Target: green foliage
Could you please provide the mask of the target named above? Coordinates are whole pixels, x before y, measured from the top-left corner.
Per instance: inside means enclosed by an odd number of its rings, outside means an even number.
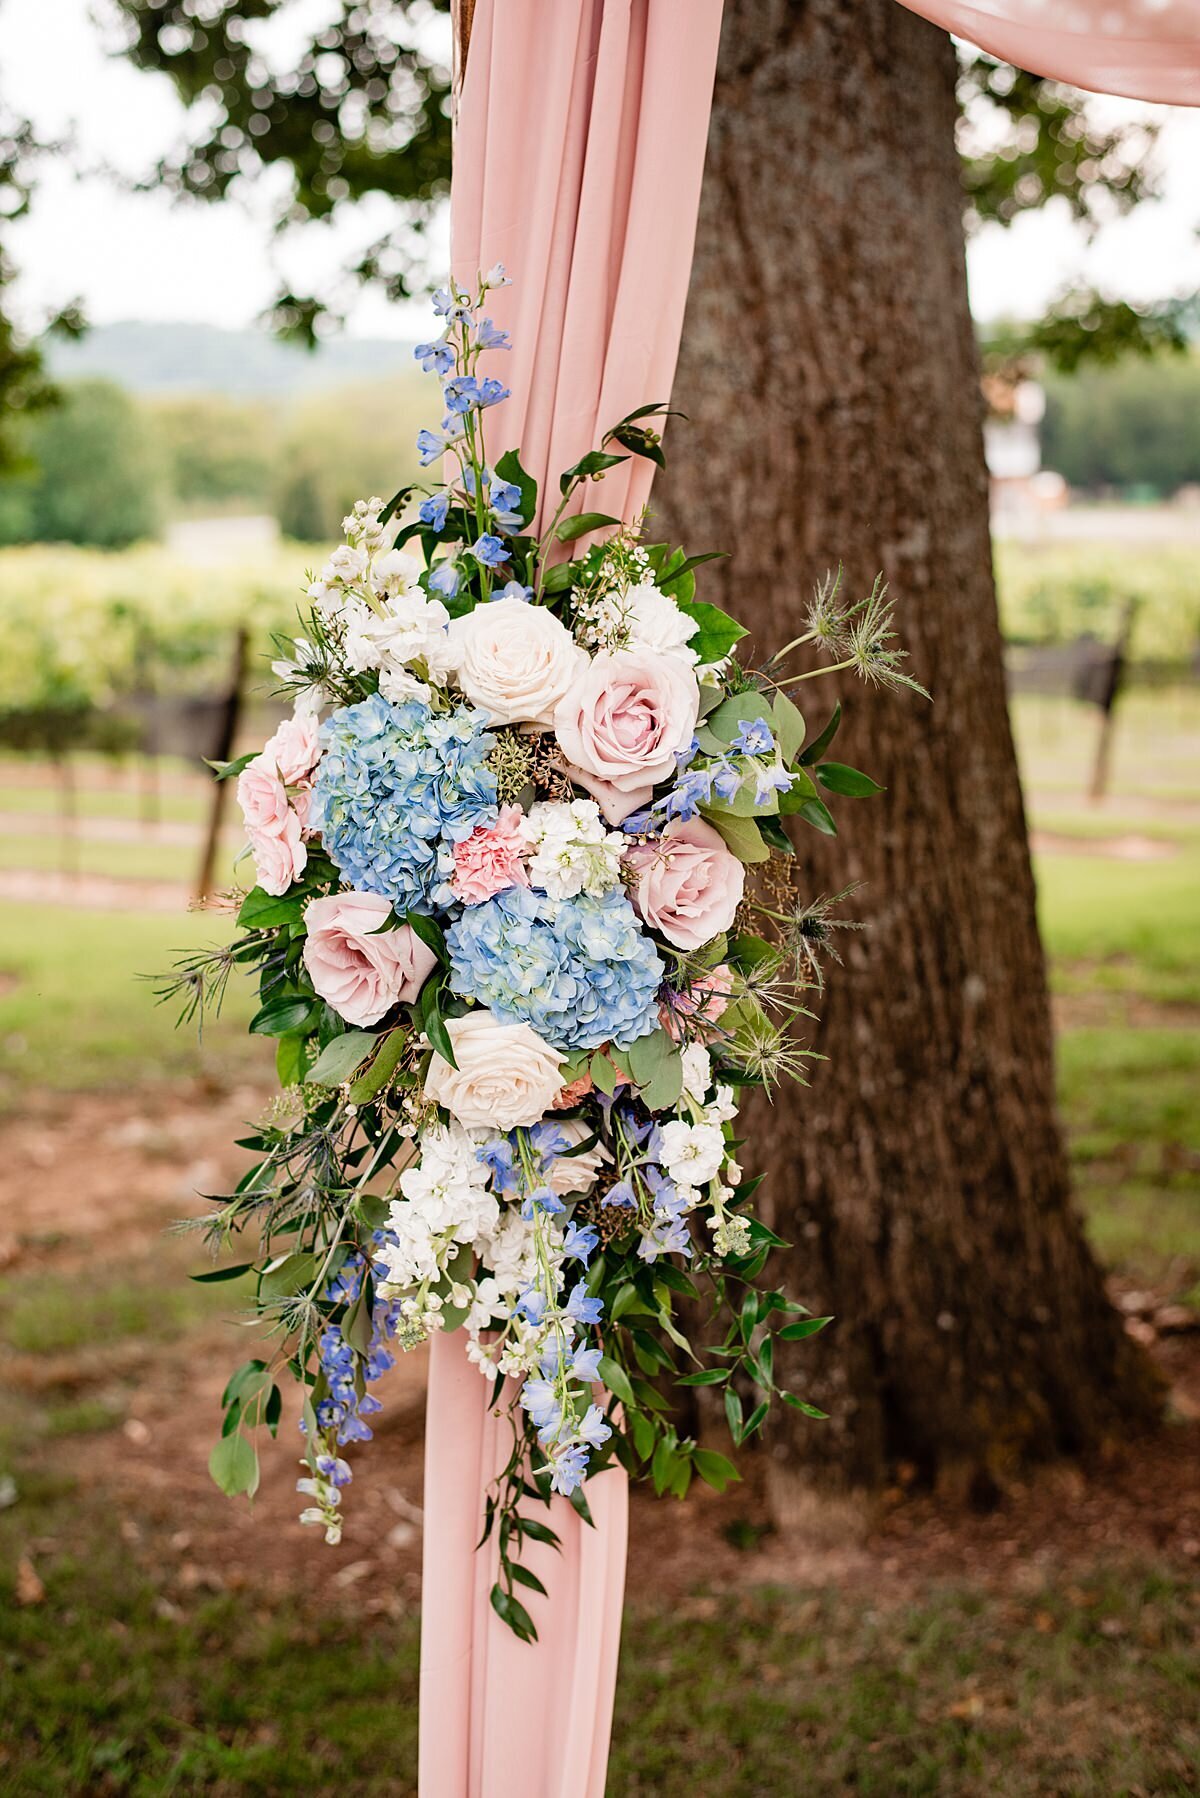
[[[1200,637],[1200,587],[1197,583],[1195,552],[1184,547],[1126,544],[1051,543],[1040,545],[998,540],[994,550],[1001,619],[1006,640],[1019,644],[1068,643],[1087,631],[1106,643],[1115,641],[1126,602],[1132,597],[1139,601],[1132,639],[1132,659],[1188,662]]]
[[[1115,368],[1090,368],[1071,378],[1051,376],[1046,383],[1047,407],[1042,433],[1043,460],[1076,488],[1137,487],[1170,494],[1184,484],[1200,483],[1200,354],[1184,358],[1160,356],[1147,361],[1127,361]]]
[[[108,382],[84,381],[61,391],[60,403],[29,423],[23,436],[32,468],[0,484],[0,542],[63,542],[109,549],[120,548],[158,533],[165,498],[160,455],[133,402],[121,390]]]
[[[198,106],[195,128],[184,148],[161,163],[154,182],[193,199],[221,200],[239,178],[253,180],[272,165],[288,173],[277,223],[334,219],[369,195],[382,194],[398,204],[399,220],[356,259],[351,274],[380,285],[391,300],[411,292],[419,236],[448,187],[450,158],[448,35],[430,36],[429,14],[446,8],[438,1],[373,8],[342,0],[323,10],[282,62],[270,61],[256,50],[257,34],[245,27],[283,10],[276,0],[214,0],[203,8],[202,24],[188,0],[115,0],[127,31],[126,52],[138,68],[168,73],[185,104]],[[314,342],[330,296],[285,291],[272,309],[277,328]]]
[[[387,495],[418,472],[415,438],[427,407],[415,374],[369,385],[357,385],[302,401],[288,415],[280,438],[270,504],[285,535],[308,542],[341,537],[341,522],[356,500],[375,494]]]
[[[236,501],[265,507],[271,494],[272,472],[278,459],[277,422],[267,406],[240,403],[216,394],[185,394],[144,401],[144,412],[154,428],[160,450],[166,461],[168,491],[180,504],[208,509]]]

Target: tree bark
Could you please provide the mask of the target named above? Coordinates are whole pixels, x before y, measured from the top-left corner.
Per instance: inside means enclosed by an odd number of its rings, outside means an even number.
[[[733,532],[735,558],[705,569],[700,592],[750,623],[762,656],[800,632],[814,580],[844,558],[848,591],[864,593],[881,567],[898,596],[912,670],[934,697],[866,691],[840,676],[796,688],[815,728],[840,696],[848,717],[832,753],[887,784],[882,798],[834,801],[842,832],[833,844],[802,825],[795,839],[810,894],[862,882],[849,911],[867,924],[833,969],[812,1044],[819,1054],[808,1090],[783,1091],[773,1111],[752,1104],[744,1133],[771,1177],[761,1191],[793,1248],[785,1258],[789,1290],[837,1323],[789,1353],[785,1375],[831,1417],[815,1425],[788,1411],[769,1438],[776,1511],[792,1517],[814,1489],[857,1496],[878,1488],[897,1459],[935,1480],[990,1493],[1016,1463],[1093,1447],[1156,1413],[1157,1387],[1110,1306],[1071,1202],[1067,1163],[1055,1113],[1051,1024],[1022,801],[1008,717],[992,574],[978,370],[966,290],[953,51],[948,38],[891,0],[728,0],[696,255],[675,400],[692,422],[672,428],[653,532],[700,550]]]

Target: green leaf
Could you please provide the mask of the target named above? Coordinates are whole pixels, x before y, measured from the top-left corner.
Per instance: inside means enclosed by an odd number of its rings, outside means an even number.
[[[632,1411],[627,1419],[639,1459],[645,1461],[651,1457],[656,1440],[654,1426],[642,1411]]]
[[[742,1440],[745,1441],[757,1431],[765,1420],[769,1411],[769,1402],[764,1401],[757,1406],[746,1421],[743,1429]]]
[[[307,1037],[298,1033],[288,1033],[277,1039],[276,1064],[277,1074],[281,1087],[285,1088],[303,1083],[307,1062]]]
[[[651,1111],[662,1111],[670,1109],[677,1104],[683,1089],[683,1070],[682,1055],[679,1047],[674,1047],[669,1057],[663,1061],[652,1077],[639,1088],[643,1104]]]
[[[826,805],[818,798],[810,798],[799,807],[798,815],[823,834],[835,838],[837,834],[836,824]]]
[[[252,1497],[259,1483],[258,1457],[251,1443],[239,1433],[225,1437],[216,1444],[210,1454],[208,1465],[212,1480],[226,1496],[235,1496],[244,1493]]]
[[[699,631],[689,639],[690,647],[695,650],[701,665],[722,661],[731,651],[736,643],[747,635],[745,628],[721,609],[703,601],[675,599],[679,609],[700,626]],[[690,557],[684,567],[690,569],[708,557]],[[669,583],[664,583],[664,590],[669,590]]]
[[[229,761],[221,762],[205,757],[201,758],[213,772],[217,781],[224,781],[236,777],[253,761],[257,759],[258,751],[251,751]]]
[[[305,996],[280,996],[262,1007],[251,1020],[249,1031],[254,1034],[279,1037],[303,1032],[315,1023],[319,1010],[317,1002]]]
[[[597,1050],[592,1056],[589,1066],[591,1077],[596,1088],[601,1092],[610,1097],[616,1092],[617,1072],[613,1064],[601,1050]]]
[[[769,860],[771,852],[764,842],[757,825],[753,819],[718,813],[704,806],[701,814],[714,825],[730,849],[743,863],[754,864]]]
[[[816,785],[806,769],[797,764],[791,771],[792,783],[790,787],[779,795],[779,810],[782,815],[795,815],[801,812],[806,801],[819,797]]]
[[[251,1387],[257,1377],[267,1373],[267,1364],[258,1359],[254,1359],[240,1366],[230,1378],[222,1395],[221,1406],[228,1406],[240,1399],[243,1393]]]
[[[575,563],[560,563],[552,567],[546,572],[542,584],[545,593],[554,594],[566,592],[574,583],[577,577],[578,569]]]
[[[405,913],[405,921],[414,934],[434,953],[443,966],[449,966],[449,956],[444,933],[434,918],[423,914],[410,910]]]
[[[278,897],[267,894],[257,885],[246,896],[239,910],[237,924],[242,928],[268,928],[300,921],[307,898],[301,894]]]
[[[334,1038],[323,1050],[306,1076],[307,1083],[335,1087],[342,1085],[361,1065],[370,1053],[377,1039],[374,1032],[352,1030]]]
[[[802,1340],[818,1333],[834,1320],[831,1316],[815,1318],[807,1318],[785,1326],[777,1332],[780,1340],[791,1341]]]
[[[565,496],[569,488],[575,480],[590,477],[604,472],[611,467],[623,464],[629,460],[628,456],[615,456],[599,450],[591,450],[560,476],[560,492]]]
[[[518,1583],[544,1596],[548,1596],[546,1587],[531,1570],[518,1563],[510,1563],[509,1568],[512,1578]]]
[[[771,703],[767,695],[753,690],[747,690],[732,695],[723,701],[706,720],[706,726],[724,746],[731,744],[743,723],[763,722],[770,729],[775,729]]]
[[[408,1034],[407,1029],[399,1028],[390,1032],[384,1037],[374,1058],[367,1071],[352,1084],[349,1093],[349,1101],[357,1107],[367,1103],[381,1091],[393,1074],[403,1053]]]
[[[618,1290],[608,1310],[609,1321],[615,1322],[627,1314],[634,1313],[645,1315],[653,1315],[639,1293],[636,1286],[631,1282],[626,1282]]]
[[[827,762],[817,765],[816,778],[827,790],[841,795],[853,797],[868,797],[885,790],[866,774],[840,763]]]
[[[561,1545],[559,1537],[551,1527],[537,1520],[522,1515],[520,1519],[520,1529],[525,1536],[561,1551]]]
[[[785,1403],[809,1417],[816,1420],[823,1421],[827,1420],[828,1414],[789,1392],[781,1392],[780,1396]]]
[[[534,518],[537,508],[538,482],[523,468],[516,449],[509,449],[495,463],[495,471],[505,483],[517,485],[521,492],[521,515],[526,525]]]
[[[708,1369],[697,1373],[684,1376],[677,1380],[676,1384],[683,1386],[711,1386],[725,1383],[729,1376],[729,1369]]]
[[[491,1589],[490,1602],[497,1615],[524,1641],[537,1641],[537,1632],[532,1620],[522,1604],[516,1598],[505,1592],[498,1582]]]
[[[311,1252],[296,1252],[283,1257],[270,1265],[262,1274],[259,1287],[259,1302],[268,1302],[290,1297],[306,1289],[311,1283],[317,1270],[317,1256]]]
[[[653,1078],[677,1047],[664,1028],[659,1026],[637,1039],[624,1051],[630,1073],[639,1085]]]
[[[780,854],[794,855],[794,847],[777,817],[760,815],[757,819],[759,829],[763,839],[769,848]]]
[[[661,1495],[673,1476],[677,1461],[677,1455],[668,1438],[664,1436],[660,1440],[655,1450],[652,1460],[652,1475],[656,1491]]]
[[[188,1276],[195,1283],[220,1283],[236,1279],[251,1271],[254,1264],[246,1263]]]
[[[732,1462],[718,1452],[696,1448],[691,1457],[697,1474],[707,1484],[719,1492],[723,1491],[728,1484],[740,1481],[741,1476]]]
[[[604,1386],[616,1396],[624,1405],[632,1406],[636,1403],[633,1388],[624,1369],[610,1357],[605,1355],[600,1358],[598,1366],[599,1377]]]
[[[742,1437],[742,1427],[743,1411],[741,1398],[733,1387],[727,1385],[724,1396],[724,1406],[731,1435],[735,1445],[740,1444]]]
[[[583,1486],[576,1486],[569,1495],[569,1502],[585,1523],[591,1527],[595,1527],[594,1521],[584,1490]]]
[[[784,762],[789,764],[803,746],[805,735],[805,723],[802,715],[791,698],[779,689],[773,696],[771,707],[777,739]]]
[[[840,725],[842,714],[841,702],[837,702],[829,720],[819,735],[803,752],[800,759],[802,765],[809,766],[818,761],[832,742]]]
[[[620,524],[621,520],[606,514],[595,512],[586,512],[561,520],[555,528],[554,535],[559,542],[571,542],[591,532]]]

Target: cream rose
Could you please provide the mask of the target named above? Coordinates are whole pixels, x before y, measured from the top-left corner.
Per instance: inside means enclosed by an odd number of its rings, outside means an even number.
[[[442,1105],[466,1128],[489,1127],[505,1130],[537,1123],[549,1108],[563,1085],[560,1069],[563,1057],[525,1023],[503,1024],[487,1009],[480,1008],[445,1023],[458,1065],[456,1070],[435,1050],[425,1084],[426,1095]]]
[[[547,1183],[556,1194],[587,1193],[594,1185],[601,1166],[612,1158],[602,1143],[598,1142],[582,1154],[557,1156],[547,1172]],[[572,1147],[577,1147],[594,1133],[581,1118],[563,1119],[558,1126],[569,1139]]]
[[[643,920],[675,946],[686,950],[698,948],[731,927],[744,890],[744,866],[729,850],[719,832],[700,818],[670,824],[658,840],[637,844],[627,853],[626,862],[637,876],[630,895],[633,906]]]
[[[580,671],[555,711],[553,728],[568,763],[620,794],[641,793],[674,773],[677,753],[690,743],[698,717],[699,693],[694,673],[677,659],[642,651],[627,651],[597,656]]]
[[[588,659],[569,631],[551,611],[514,597],[483,604],[451,623],[448,634],[457,664],[457,682],[469,701],[488,713],[492,724],[532,723],[550,726],[558,703]]]
[[[305,909],[306,938],[303,958],[317,993],[347,1022],[359,1026],[375,1024],[397,1002],[414,1000],[438,960],[434,953],[406,924],[388,932],[379,929],[392,910],[390,900],[371,893],[352,891],[314,900]]]

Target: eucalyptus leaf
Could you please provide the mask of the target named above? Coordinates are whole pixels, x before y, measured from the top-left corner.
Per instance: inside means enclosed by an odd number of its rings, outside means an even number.
[[[360,1067],[370,1053],[377,1039],[376,1033],[354,1030],[335,1037],[323,1050],[306,1076],[307,1083],[332,1087],[339,1087]]]
[[[252,1497],[257,1488],[259,1479],[258,1457],[251,1443],[238,1433],[223,1438],[215,1445],[209,1457],[209,1472],[214,1482],[226,1496],[236,1496],[244,1493]]]

